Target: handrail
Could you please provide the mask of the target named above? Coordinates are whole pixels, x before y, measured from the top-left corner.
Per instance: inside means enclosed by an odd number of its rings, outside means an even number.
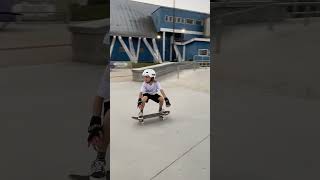
[[[248,12],[259,9],[265,8],[269,6],[271,6],[274,4],[269,4],[265,5],[260,5],[255,7],[242,10],[240,10],[232,12],[226,13],[220,16],[220,17],[224,18],[223,17],[231,16],[236,14],[240,14]]]
[[[194,55],[193,57],[193,61],[206,61],[210,61],[210,56],[206,55]],[[198,59],[198,60],[195,58],[197,57],[201,57],[201,60]]]
[[[249,5],[254,7],[251,7],[231,12],[229,12],[216,16],[217,20],[232,16],[240,15],[244,14],[249,13],[256,10],[261,9],[273,7],[281,7],[286,6],[284,7],[290,6],[309,5],[316,5],[320,6],[320,2],[270,2],[264,1],[260,2],[260,1],[255,2],[255,1],[251,2],[246,1],[238,2],[216,2],[218,3],[211,2],[210,5],[214,8],[223,8],[228,6],[229,5],[242,5],[246,3]],[[320,12],[318,11],[313,11],[309,9],[309,10],[303,12],[299,11],[287,12],[288,15],[300,15],[315,14],[319,14]],[[265,15],[266,17],[271,15],[272,17],[271,13]]]
[[[319,5],[320,3],[320,2],[280,2],[262,1],[239,1],[235,2],[211,2],[210,5],[211,6],[214,8],[221,8],[231,6],[237,5],[240,6],[256,6],[260,4],[267,4],[284,5],[314,5],[312,4]]]
[[[280,5],[320,5],[320,2],[277,2],[279,3],[275,3],[273,4]]]

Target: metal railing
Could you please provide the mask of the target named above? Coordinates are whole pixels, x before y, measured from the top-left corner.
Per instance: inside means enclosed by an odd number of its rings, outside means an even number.
[[[210,56],[206,55],[194,55],[193,60],[194,63],[196,63],[201,67],[210,67]]]
[[[262,21],[267,20],[274,18],[279,19],[297,17],[294,15],[313,15],[311,14],[320,15],[320,2],[258,2],[260,3],[252,1],[250,6],[250,2],[227,2],[211,3],[210,6],[212,11],[230,7],[228,6],[238,7],[242,7],[242,9],[230,12],[223,13],[220,15],[214,14],[215,20],[221,23],[229,23],[225,20],[238,19],[244,16],[248,18],[249,15],[253,15],[257,13],[261,16],[257,17]],[[317,7],[316,10],[312,10],[311,6],[312,7]],[[243,8],[245,3],[248,8]],[[281,11],[283,13],[274,13]],[[299,7],[304,7],[300,10]]]
[[[18,23],[19,22],[24,21],[37,21],[41,20],[50,21],[58,21],[69,22],[70,16],[69,18],[68,13],[56,11],[51,12],[47,11],[48,12],[30,11],[20,11],[22,12],[18,12],[22,15],[17,18]],[[31,20],[32,19],[34,20]]]
[[[194,55],[193,60],[194,61],[210,61],[210,56],[206,55]]]

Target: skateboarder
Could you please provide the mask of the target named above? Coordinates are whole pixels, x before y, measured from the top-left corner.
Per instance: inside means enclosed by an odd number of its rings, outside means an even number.
[[[138,100],[138,107],[140,111],[138,115],[140,121],[143,121],[143,110],[145,105],[148,101],[150,99],[157,103],[159,103],[159,112],[160,114],[164,112],[164,110],[162,107],[165,101],[166,107],[172,106],[171,105],[164,91],[161,87],[160,82],[159,82],[155,80],[156,74],[156,72],[152,69],[147,69],[143,71],[142,75],[144,79],[144,81],[142,84]],[[160,91],[161,95],[159,93]]]
[[[93,111],[92,115],[88,129],[88,145],[93,147],[97,153],[96,159],[92,162],[90,176],[96,178],[104,178],[109,179],[110,173],[105,171],[106,163],[106,153],[110,140],[110,112],[109,77],[110,77],[109,72],[109,67],[107,66],[104,73],[102,78],[100,84],[97,94],[94,99],[93,107]]]

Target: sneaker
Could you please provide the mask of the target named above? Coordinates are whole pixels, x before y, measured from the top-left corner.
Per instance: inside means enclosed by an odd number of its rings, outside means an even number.
[[[165,110],[162,108],[163,109],[159,110],[160,115],[165,115]]]
[[[96,160],[92,162],[91,169],[91,174],[90,176],[94,178],[104,178],[106,176],[106,172],[105,169],[106,163],[105,161],[96,159]]]
[[[167,99],[166,98],[165,103],[166,107],[170,107],[171,105],[170,101]]]
[[[166,107],[170,107],[171,106],[170,102],[166,102]]]
[[[139,121],[140,120],[144,119],[143,118],[143,112],[140,111],[138,114]]]

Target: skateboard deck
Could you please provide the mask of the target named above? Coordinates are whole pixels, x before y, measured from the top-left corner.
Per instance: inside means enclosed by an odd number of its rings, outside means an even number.
[[[105,176],[107,177],[101,178],[95,178],[91,177],[88,175],[84,175],[70,174],[69,177],[69,179],[74,180],[110,180],[110,175]]]
[[[71,174],[70,176],[69,174],[69,179],[74,180],[90,180],[90,176],[86,175],[81,175]]]
[[[156,117],[160,117],[160,113],[155,113],[151,114],[148,114],[143,116],[143,119],[146,119]],[[170,112],[170,111],[164,111],[164,115],[161,116],[166,116],[171,113]],[[139,120],[138,116],[132,116],[133,119],[138,120]]]

